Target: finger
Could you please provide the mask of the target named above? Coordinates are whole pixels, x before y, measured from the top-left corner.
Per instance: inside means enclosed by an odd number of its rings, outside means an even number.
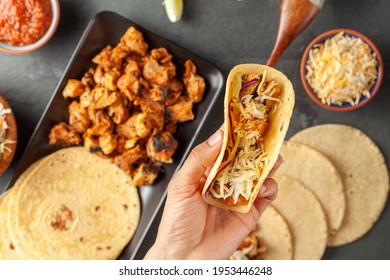
[[[281,155],[279,153],[279,155],[273,167],[268,175],[268,177],[272,177],[281,165],[283,161],[283,159]]]
[[[258,195],[258,197],[266,198],[270,200],[271,202],[276,199],[276,198],[278,191],[278,187],[277,183],[274,179],[270,178],[267,178],[264,182],[263,186],[262,186]]]
[[[206,170],[203,175],[199,181],[198,186],[200,192],[202,192],[204,185],[207,180],[209,174],[211,170],[214,163],[214,161],[210,166],[206,168]]]
[[[191,152],[187,159],[178,173],[174,176],[170,185],[174,188],[176,187],[180,188],[185,192],[184,188],[188,187],[193,188],[194,185],[198,186],[199,182],[204,174],[207,168],[214,162],[218,155],[221,149],[222,143],[222,131],[218,130],[209,139],[195,147]]]
[[[278,186],[275,180],[271,178],[269,178],[265,180],[265,181],[259,192],[257,197],[253,205],[253,207],[257,210],[259,217],[265,210],[269,205],[272,202],[276,199],[278,191]]]

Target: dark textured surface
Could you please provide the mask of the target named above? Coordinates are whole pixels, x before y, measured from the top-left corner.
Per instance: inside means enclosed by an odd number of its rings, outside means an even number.
[[[247,62],[256,63],[265,63],[271,51],[276,34],[277,19],[280,1],[270,0],[224,0],[185,0],[183,19],[174,25],[168,21],[161,1],[121,0],[110,1],[106,0],[60,0],[61,8],[61,19],[57,32],[48,44],[39,50],[29,54],[15,55],[0,53],[0,93],[7,98],[15,113],[19,128],[19,143],[16,156],[10,170],[0,178],[0,183],[5,182],[11,176],[30,137],[53,93],[76,45],[89,20],[97,13],[106,10],[113,11],[182,46],[208,60],[220,68],[225,76],[234,65]],[[390,158],[390,83],[389,79],[390,41],[389,27],[390,23],[390,0],[326,0],[323,9],[310,25],[290,46],[282,56],[276,66],[290,78],[296,90],[296,105],[288,137],[305,127],[323,123],[339,123],[352,125],[368,134],[378,144],[388,162]],[[347,28],[354,29],[364,34],[373,41],[381,52],[384,62],[385,72],[381,88],[376,96],[370,103],[355,111],[342,113],[328,111],[321,108],[311,101],[304,91],[299,74],[300,60],[306,45],[318,34],[333,28]],[[324,259],[390,259],[390,206],[388,205],[377,223],[367,235],[352,244],[327,250]],[[206,125],[202,130],[197,142],[204,140],[222,124],[222,97],[215,107]],[[145,251],[153,239],[153,233],[144,245]]]

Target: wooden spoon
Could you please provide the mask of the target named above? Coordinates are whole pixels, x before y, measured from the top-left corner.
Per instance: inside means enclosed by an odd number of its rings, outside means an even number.
[[[10,114],[5,114],[5,120],[7,123],[8,128],[6,130],[6,134],[5,139],[11,140],[13,142],[5,145],[5,146],[9,148],[10,149],[4,149],[4,153],[0,155],[0,175],[4,173],[8,168],[12,161],[16,151],[18,134],[17,131],[17,127],[15,118],[13,113],[12,110]],[[0,103],[2,103],[5,109],[11,108],[10,107],[10,106],[6,99],[2,96],[0,94]]]
[[[276,41],[272,52],[268,60],[267,65],[270,66],[274,66],[281,55],[291,42],[305,29],[318,13],[322,7],[325,0],[282,0],[280,8],[278,30]]]

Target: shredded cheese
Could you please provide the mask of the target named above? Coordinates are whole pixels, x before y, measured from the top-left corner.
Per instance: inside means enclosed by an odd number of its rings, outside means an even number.
[[[370,48],[362,39],[346,35],[342,31],[331,38],[327,39],[324,43],[316,45],[309,53],[309,57],[306,66],[307,73],[305,77],[311,87],[322,103],[329,105],[333,104],[340,105],[347,103],[354,105],[358,103],[363,96],[369,97],[370,93],[369,90],[375,82],[377,75],[377,62],[375,53],[372,53]]]
[[[6,130],[8,129],[8,125],[5,119],[5,115],[11,113],[11,109],[5,109],[3,104],[1,102],[0,105],[0,151],[0,160],[5,151],[13,151],[7,146],[6,145],[8,144],[15,143],[15,141],[7,139],[6,138]]]

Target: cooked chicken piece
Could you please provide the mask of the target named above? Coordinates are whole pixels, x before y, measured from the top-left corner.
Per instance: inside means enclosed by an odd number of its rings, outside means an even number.
[[[98,110],[96,110],[91,106],[90,106],[86,108],[88,113],[88,115],[91,121],[96,118],[96,114]]]
[[[92,63],[93,62],[96,64],[101,65],[105,72],[109,71],[114,68],[119,69],[121,65],[117,65],[118,61],[113,60],[112,56],[113,52],[113,48],[109,45],[108,45],[97,55],[92,59]]]
[[[238,249],[239,250],[250,259],[258,259],[260,258],[260,254],[266,252],[266,247],[261,243],[259,238],[257,236],[253,235],[248,235],[244,240],[239,246]]]
[[[141,163],[137,169],[135,171],[133,177],[133,181],[136,186],[138,186],[151,185],[157,177],[158,176],[159,168],[160,167],[153,163]]]
[[[89,130],[90,135],[95,136],[107,135],[113,133],[114,129],[114,124],[110,118],[110,117],[105,114],[103,110],[98,110],[94,111],[90,110],[88,111],[91,121],[92,119],[93,126]]]
[[[143,34],[132,26],[131,25],[121,39],[121,43],[125,45],[130,51],[140,55],[145,55],[147,51],[148,47],[148,45],[144,40]]]
[[[78,132],[72,127],[64,122],[60,122],[60,123],[52,127],[49,136],[49,144],[52,145],[56,145],[62,147],[67,147],[72,146],[79,145],[82,143],[82,139]]]
[[[240,244],[237,249],[240,250],[242,250],[244,248],[250,247],[250,246],[255,248],[257,243],[257,240],[255,236],[251,235],[248,235],[250,236],[245,237],[243,241]]]
[[[169,80],[173,79],[176,75],[176,68],[175,64],[171,62],[166,62],[168,63],[161,63],[161,66],[165,68],[167,70],[168,74]]]
[[[115,152],[117,154],[122,154],[126,149],[127,151],[126,147],[126,143],[127,139],[124,136],[120,135],[116,135],[117,140],[117,144]]]
[[[157,162],[168,163],[172,163],[173,161],[172,157],[174,153],[178,146],[176,139],[172,135],[172,134],[168,132],[163,132],[161,131],[152,135],[148,140],[146,148],[147,154],[150,159]]]
[[[139,82],[140,84],[144,89],[149,90],[152,88],[152,84],[150,83],[141,76],[140,75]]]
[[[143,69],[143,74],[144,78],[150,82],[160,86],[165,86],[167,85],[170,78],[170,75],[169,68],[161,66],[156,60],[150,60],[150,61],[146,63]]]
[[[226,205],[230,207],[230,206],[237,205],[247,205],[249,202],[249,200],[245,198],[245,197],[240,194],[238,197],[237,201],[234,201],[233,197],[231,196],[230,196],[225,199]]]
[[[95,72],[94,68],[89,68],[87,72],[85,72],[81,80],[82,83],[87,87],[93,88],[96,84],[94,80],[94,76]]]
[[[137,137],[137,133],[135,129],[134,118],[134,114],[133,116],[128,119],[128,120],[121,124],[116,126],[115,131],[117,135],[122,136],[126,139],[131,139]]]
[[[85,90],[85,86],[81,81],[74,79],[69,79],[62,93],[65,99],[68,98],[75,98],[81,95]]]
[[[196,67],[191,60],[187,60],[185,63],[185,72],[183,76],[183,81],[189,96],[192,102],[196,103],[201,101],[204,93],[205,87],[205,82],[203,78],[201,76],[197,75],[197,72]]]
[[[91,102],[90,107],[96,110],[105,108],[118,101],[121,97],[119,92],[111,92],[105,88],[100,86],[96,86],[92,91],[93,99],[92,104]]]
[[[125,161],[126,160],[121,158],[121,154],[120,156],[116,156],[113,161],[114,165],[115,164],[127,174],[130,176],[133,176],[136,166],[132,164],[129,164]]]
[[[184,122],[189,121],[194,119],[194,115],[192,109],[193,105],[192,101],[189,100],[185,98],[179,98],[179,99],[174,105],[168,106],[167,106],[165,114],[167,119],[174,122]]]
[[[5,126],[3,127],[4,124],[7,125],[6,121],[5,118],[6,120],[6,115],[2,115],[0,118],[0,128],[3,128],[7,126]]]
[[[143,97],[140,101],[140,107],[142,112],[145,116],[148,123],[151,127],[156,129],[161,131],[164,125],[164,118],[165,108],[162,102],[153,101],[147,96],[147,92],[145,91],[143,95]]]
[[[98,141],[100,147],[104,154],[108,155],[112,153],[116,148],[117,144],[117,139],[116,135],[111,134],[109,135],[105,135],[99,136]]]
[[[139,55],[135,53],[133,53],[129,55],[124,59],[125,63],[128,63],[132,61],[137,63],[140,68],[140,70],[144,67],[145,63],[150,59],[144,56]],[[126,68],[125,71],[126,73]]]
[[[142,56],[137,62],[141,69],[141,70],[145,67],[146,63],[147,63],[151,60],[153,59],[149,56]]]
[[[171,62],[173,56],[168,52],[166,48],[160,47],[162,48],[152,49],[151,52],[151,57],[156,60],[163,64],[166,63]]]
[[[91,135],[90,130],[90,128],[83,136],[84,144],[83,144],[84,146],[89,152],[94,153],[101,152],[101,148],[99,145],[99,141],[97,137]]]
[[[123,170],[128,174],[132,175],[132,171],[133,169],[132,165],[136,163],[141,160],[146,158],[145,150],[140,145],[136,145],[134,148],[127,150],[121,155],[115,157],[114,162],[117,166]]]
[[[144,138],[150,135],[152,131],[152,127],[151,127],[146,119],[146,116],[142,113],[135,113],[125,122],[123,124],[117,125],[116,129],[116,133],[119,135],[123,136],[128,139],[132,139],[138,137]]]
[[[107,112],[108,116],[112,118],[112,121],[116,124],[121,124],[125,122],[129,117],[130,116],[129,111],[129,109],[125,106],[125,102],[121,99],[118,100],[112,104],[107,108]]]
[[[242,84],[245,85],[240,91],[240,98],[244,97],[246,95],[251,94],[256,90],[258,86],[261,81],[262,75],[257,73],[252,73],[250,74],[246,74],[242,75]],[[246,85],[245,84],[245,83],[249,83]]]
[[[116,61],[122,60],[122,59],[126,58],[129,53],[129,49],[126,45],[121,42],[117,44],[112,51],[112,59]]]
[[[167,132],[170,132],[172,134],[176,133],[177,129],[177,123],[173,121],[169,120],[169,121],[165,123],[164,128],[163,130]]]
[[[176,101],[180,96],[183,90],[183,86],[181,82],[176,79],[171,79],[173,80],[169,81],[168,87],[161,87],[154,85],[149,91],[149,97],[154,101],[160,101],[164,103],[164,105],[168,106],[174,104]]]
[[[158,87],[154,87],[149,90],[149,98],[154,101],[162,102],[164,101],[164,97],[167,93],[166,92],[170,90],[168,88]]]
[[[112,91],[116,91],[117,89],[117,81],[120,76],[120,72],[116,70],[112,70],[110,71],[105,73],[104,76],[104,86],[107,90]]]
[[[165,106],[173,105],[181,95],[184,89],[183,83],[178,80],[179,79],[174,78],[170,80],[168,86],[169,90],[165,96],[164,103]]]
[[[88,108],[92,103],[94,99],[94,94],[93,96],[91,89],[90,91],[89,87],[86,87],[86,89],[83,94],[79,97],[80,105],[83,108]]]
[[[275,86],[271,91],[269,94],[270,97],[279,99],[281,94],[281,89],[277,86]],[[270,112],[272,112],[274,105],[278,102],[274,100],[266,99],[265,102],[267,109],[267,115]]]
[[[72,101],[69,105],[68,108],[68,112],[70,113],[76,110],[78,110],[82,107],[80,107],[80,103],[76,101]]]
[[[138,74],[138,76],[141,76],[142,71],[141,71],[140,67],[137,62],[138,61],[132,60],[128,60],[126,65],[125,68],[124,72],[127,73],[133,73],[131,72]]]
[[[130,100],[128,101],[133,101],[140,97],[141,92],[139,82],[139,76],[136,72],[132,71],[134,72],[128,72],[124,74],[118,79],[117,84],[118,87],[122,94],[123,94]]]
[[[88,112],[85,108],[81,107],[79,102],[75,101],[74,101],[69,105],[68,109],[69,115],[69,123],[72,127],[76,129],[76,131],[80,133],[84,133],[89,126],[91,121],[90,121]]]
[[[125,146],[125,149],[131,149],[136,146],[137,143],[139,142],[140,138],[134,138],[126,140],[125,144],[124,148]]]
[[[269,124],[266,120],[254,119],[247,119],[244,124],[244,129],[247,131],[253,131],[257,133],[259,139],[262,139],[266,131],[269,126]]]
[[[136,113],[138,114],[134,114],[134,118],[133,116],[136,133],[138,137],[143,138],[148,137],[152,132],[152,128],[148,119],[146,115],[142,113]]]
[[[103,76],[104,78],[104,73],[105,73],[102,66],[100,65],[99,64],[96,68],[95,72],[93,77],[96,84],[99,85],[103,85],[103,80],[104,82]]]

